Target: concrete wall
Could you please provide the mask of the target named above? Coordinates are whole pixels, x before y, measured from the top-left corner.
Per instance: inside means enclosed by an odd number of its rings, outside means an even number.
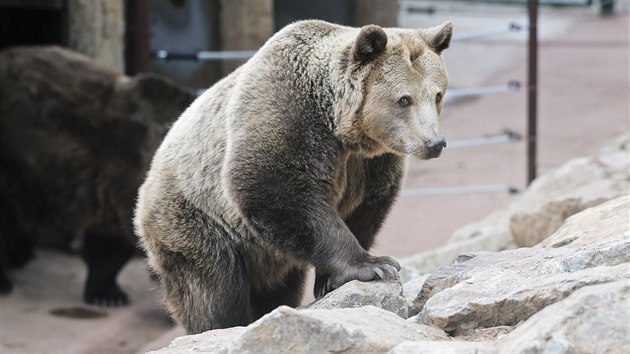
[[[370,24],[374,24],[385,27],[398,27],[398,12],[399,6],[398,1],[390,0],[353,0],[352,9],[352,21],[351,25],[359,27]]]
[[[256,50],[263,45],[268,38],[274,33],[273,12],[273,0],[221,0],[220,29],[220,41],[221,50]],[[244,61],[227,61],[223,63],[222,70],[224,75],[230,73]]]
[[[68,18],[68,43],[71,48],[94,58],[100,63],[124,73],[124,37],[125,31],[124,0],[108,0],[104,1],[86,0],[67,0]]]

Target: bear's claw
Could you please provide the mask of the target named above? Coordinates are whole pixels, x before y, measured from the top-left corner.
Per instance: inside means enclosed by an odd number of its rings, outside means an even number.
[[[401,268],[399,263],[391,257],[384,256],[382,257],[371,257],[367,262],[360,266],[350,267],[344,271],[328,276],[325,282],[321,287],[315,291],[316,298],[320,299],[328,293],[340,287],[347,282],[354,280],[366,281],[377,280],[392,280],[399,279],[398,272]]]

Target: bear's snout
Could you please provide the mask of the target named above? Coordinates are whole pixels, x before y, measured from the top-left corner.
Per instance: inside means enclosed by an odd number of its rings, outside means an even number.
[[[445,139],[441,138],[436,140],[432,140],[426,143],[425,146],[428,153],[427,152],[427,157],[430,158],[436,158],[440,156],[442,149],[446,147],[447,144]]]

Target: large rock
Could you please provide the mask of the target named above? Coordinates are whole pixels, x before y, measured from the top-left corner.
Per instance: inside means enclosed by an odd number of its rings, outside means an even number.
[[[363,282],[355,280],[347,283],[311,304],[303,306],[303,308],[316,309],[358,308],[370,305],[392,312],[403,318],[407,318],[408,312],[408,306],[407,301],[402,293],[403,289],[399,281],[379,281]]]
[[[174,339],[167,348],[151,352],[149,353],[177,354],[200,353],[217,353],[225,350],[229,344],[231,342],[245,331],[245,327],[232,327],[232,328],[213,330],[199,334],[182,336]]]
[[[596,155],[574,159],[535,180],[522,199],[521,206],[510,216],[510,231],[516,242],[521,247],[534,246],[555,232],[563,223],[566,218],[576,213],[627,193],[630,189],[630,182],[628,178],[628,172],[630,168],[630,161],[628,157],[630,145],[630,134],[625,134],[600,150]]]
[[[415,269],[419,272],[431,272],[439,267],[451,264],[460,254],[486,250],[492,250],[497,251],[511,249],[516,247],[514,240],[509,232],[509,224],[506,222],[501,223],[491,223],[480,227],[477,224],[468,226],[471,230],[472,238],[448,244],[433,250],[420,253],[402,260],[399,262],[405,267]],[[494,216],[501,216],[505,221],[504,212],[499,212]]]
[[[425,273],[414,278],[403,284],[403,290],[402,294],[405,299],[407,303],[408,310],[408,314],[415,314],[419,312],[420,308],[414,308],[414,302],[417,296],[420,292],[424,286],[424,284],[430,275],[431,274]]]
[[[455,264],[439,269],[430,276],[415,301],[414,306],[422,309],[416,318],[417,322],[441,328],[453,335],[464,335],[476,329],[498,326],[513,326],[526,319],[543,308],[565,298],[578,288],[630,278],[630,235],[627,231],[627,220],[620,218],[617,232],[600,235],[597,243],[586,246],[567,246],[555,248],[525,248],[500,252],[481,252],[460,256]],[[609,223],[609,218],[616,218],[620,209],[630,209],[629,197],[623,197],[601,206],[581,213],[572,217],[573,229],[579,229],[582,224],[582,238],[595,239],[587,233],[597,233]]]
[[[194,353],[211,352],[234,353],[330,353],[334,352],[355,353],[384,353],[403,341],[426,341],[449,340],[448,336],[442,331],[438,329],[405,321],[392,313],[372,306],[360,308],[328,310],[316,309],[297,310],[282,306],[243,329],[237,329],[232,332],[226,332],[226,330],[210,331],[198,335],[181,337],[172,342],[169,347],[153,353]]]
[[[489,345],[485,343],[462,341],[414,341],[416,342],[408,341],[401,343],[388,352],[388,354],[432,354],[437,353],[460,354],[472,354],[493,353]]]
[[[587,286],[577,290],[566,298],[544,308],[516,327],[511,333],[504,335],[505,329],[497,326],[493,337],[475,338],[471,341],[460,340],[448,341],[413,341],[403,342],[392,349],[388,354],[427,353],[480,354],[513,353],[511,354],[541,353],[630,353],[630,327],[627,322],[630,317],[630,282],[622,280],[597,285]]]
[[[453,335],[463,335],[479,327],[512,326],[517,324],[548,305],[560,301],[577,289],[585,286],[615,281],[622,279],[630,280],[630,264],[623,264],[615,266],[603,266],[578,270],[570,268],[572,264],[588,263],[594,256],[589,253],[583,262],[581,257],[573,261],[567,258],[554,256],[541,252],[534,253],[509,251],[510,258],[501,260],[491,256],[480,254],[475,257],[479,260],[457,270],[451,268],[450,281],[457,281],[454,286],[441,289],[442,286],[449,286],[449,282],[427,285],[428,289],[438,292],[427,300],[417,318],[416,322],[441,328]],[[626,243],[622,249],[626,252],[630,252],[630,244]],[[417,301],[421,303],[428,293],[422,295]],[[517,260],[521,257],[526,258],[522,263]],[[547,256],[552,258],[547,262]]]
[[[536,246],[538,247],[555,248],[564,246],[579,247],[598,245],[604,243],[626,239],[630,236],[630,195],[625,195],[600,205],[595,208],[591,208],[584,211],[577,215],[568,218],[561,228],[551,236]]]
[[[531,317],[512,332],[499,341],[499,352],[512,353],[630,353],[630,283],[627,279],[620,281],[586,287],[578,290],[562,301],[547,307]]]
[[[626,133],[591,156],[573,159],[556,169],[536,179],[531,186],[505,208],[494,212],[482,220],[465,226],[455,231],[445,246],[404,259],[401,264],[422,271],[429,272],[441,266],[452,264],[459,254],[481,251],[499,251],[526,246],[533,246],[548,237],[561,226],[566,218],[578,212],[625,194],[630,190],[630,181],[628,177],[630,162],[628,158],[630,142],[630,134]]]

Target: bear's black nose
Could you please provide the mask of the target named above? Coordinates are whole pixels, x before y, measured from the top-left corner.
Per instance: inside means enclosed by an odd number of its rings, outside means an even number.
[[[430,158],[434,158],[439,156],[441,152],[442,149],[446,147],[447,143],[443,137],[442,139],[430,141],[426,143],[426,147],[428,151],[429,155]]]

